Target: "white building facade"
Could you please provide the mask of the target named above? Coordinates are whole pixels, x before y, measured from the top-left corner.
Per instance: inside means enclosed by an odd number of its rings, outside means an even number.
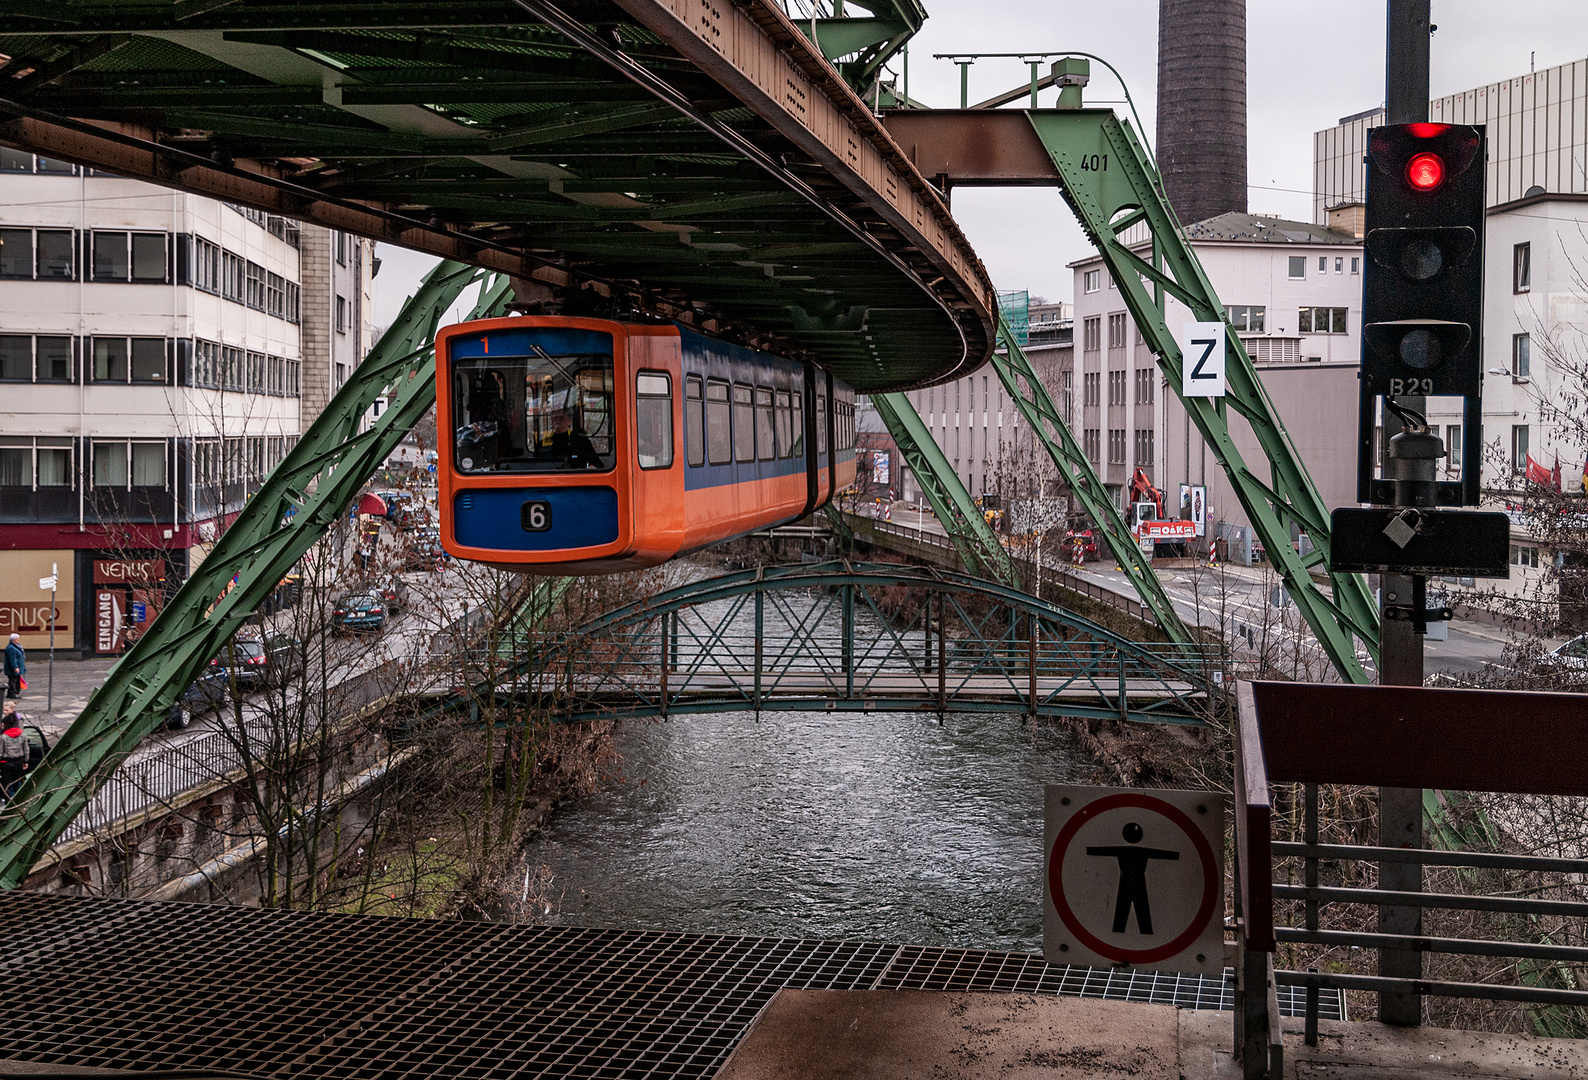
[[[0,152],[0,635],[18,630],[30,648],[46,643],[49,606],[37,583],[55,567],[59,575],[55,616],[58,646],[88,653],[116,653],[154,617],[168,589],[180,581],[300,434],[303,302],[297,226],[287,220],[5,149]]]

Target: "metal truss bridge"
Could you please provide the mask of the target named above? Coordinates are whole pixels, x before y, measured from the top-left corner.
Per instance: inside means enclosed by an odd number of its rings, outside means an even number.
[[[695,581],[601,616],[570,635],[522,656],[499,685],[532,697],[566,720],[664,716],[731,711],[839,710],[844,711],[1018,712],[1182,724],[1201,723],[1207,714],[1209,681],[1222,660],[1218,650],[1137,642],[1020,591],[966,575],[895,564],[830,562],[748,570]]]
[[[1173,216],[1149,153],[1111,109],[1081,109],[1078,84],[1056,110],[887,111],[880,68],[925,17],[915,0],[880,0],[797,24],[770,0],[6,0],[0,32],[0,143],[448,257],[94,695],[79,718],[0,816],[0,887],[14,886],[296,561],[321,537],[434,400],[432,341],[439,319],[467,286],[484,278],[476,317],[520,307],[576,314],[650,313],[785,355],[817,359],[873,399],[965,561],[996,586],[963,578],[957,593],[1011,613],[999,629],[937,588],[939,615],[978,642],[962,655],[925,656],[925,628],[858,646],[811,631],[781,668],[775,655],[737,673],[695,664],[691,620],[714,603],[741,603],[785,622],[787,590],[762,588],[612,625],[611,657],[632,650],[638,690],[642,641],[669,620],[680,663],[650,694],[657,712],[802,701],[950,708],[951,701],[1085,715],[1131,713],[1131,679],[1160,681],[1159,720],[1187,707],[1198,666],[1192,639],[1134,544],[1055,402],[998,316],[994,288],[933,183],[1055,183],[1105,260],[1171,387],[1179,387],[1180,353],[1157,304],[1167,292],[1210,321],[1224,309]],[[1179,653],[1109,642],[1057,610],[1020,603],[1016,568],[901,392],[968,374],[989,361]],[[1311,577],[1330,549],[1326,511],[1234,330],[1229,331],[1231,398],[1190,408],[1289,590],[1344,680],[1364,681],[1354,644],[1377,647],[1373,599],[1358,576]],[[859,580],[821,596],[847,610],[892,612]],[[1233,418],[1253,431],[1268,464],[1244,462],[1230,434]],[[999,175],[972,152],[993,139],[1019,166]],[[577,691],[619,678],[619,666],[564,683]],[[1139,226],[1151,236],[1147,255],[1121,238]],[[1307,558],[1291,546],[1291,525],[1313,541]],[[362,419],[378,397],[391,404],[371,426]],[[1106,173],[1086,168],[1101,153],[1119,164]]]

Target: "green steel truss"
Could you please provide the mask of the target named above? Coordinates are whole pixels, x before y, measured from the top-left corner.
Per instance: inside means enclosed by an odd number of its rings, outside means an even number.
[[[905,394],[871,394],[871,400],[953,544],[967,570],[1009,587],[1019,588],[1019,576],[1012,559],[986,520]]]
[[[161,724],[173,702],[299,560],[343,514],[371,475],[435,401],[433,339],[440,319],[467,286],[482,276],[478,269],[444,261],[427,277],[402,314],[311,426],[145,633],[116,664],[75,721],[0,814],[0,888],[16,887],[124,758]],[[502,313],[510,296],[507,279],[499,278],[483,287],[473,318]],[[366,411],[383,395],[391,405],[366,427]]]
[[[1291,596],[1342,677],[1357,684],[1369,681],[1356,655],[1355,637],[1377,656],[1377,609],[1362,577],[1352,574],[1331,574],[1332,597],[1312,579],[1311,568],[1327,565],[1330,549],[1329,514],[1238,336],[1227,324],[1227,394],[1224,398],[1182,398],[1188,413],[1229,478],[1234,491]],[[1171,387],[1179,394],[1181,384],[1181,351],[1151,291],[1155,285],[1185,304],[1199,321],[1225,321],[1224,308],[1190,245],[1184,240],[1161,188],[1156,171],[1131,128],[1107,109],[1031,110],[1026,114],[1061,176],[1062,193],[1096,247]],[[1247,422],[1270,466],[1268,478],[1259,477],[1245,461],[1229,430],[1229,409]],[[1137,224],[1146,226],[1162,270],[1138,256],[1121,237]],[[1303,557],[1293,548],[1288,526],[1293,523],[1312,540],[1313,551]]]
[[[1005,321],[1000,317],[998,337],[1005,351],[994,354],[991,362],[1005,388],[1071,488],[1075,497],[1101,532],[1113,556],[1171,641],[1187,645],[1194,640],[1179,616],[1094,469]]]

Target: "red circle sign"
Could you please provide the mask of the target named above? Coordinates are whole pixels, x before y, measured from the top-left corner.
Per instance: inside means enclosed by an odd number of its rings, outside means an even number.
[[[1059,833],[1049,853],[1049,881],[1050,899],[1062,921],[1081,943],[1096,954],[1121,963],[1147,964],[1162,960],[1183,950],[1199,937],[1219,898],[1220,890],[1215,856],[1205,836],[1188,815],[1168,802],[1146,794],[1127,792],[1101,798],[1085,806],[1070,819]],[[1063,887],[1064,855],[1082,825],[1100,814],[1121,807],[1134,807],[1155,813],[1167,819],[1187,835],[1201,861],[1204,883],[1202,899],[1195,916],[1186,930],[1166,944],[1143,949],[1127,949],[1105,942],[1087,930],[1068,904]]]

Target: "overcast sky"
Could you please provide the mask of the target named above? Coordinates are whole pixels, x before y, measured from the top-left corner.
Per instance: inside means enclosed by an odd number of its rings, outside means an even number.
[[[1253,211],[1310,220],[1312,135],[1346,116],[1383,103],[1385,0],[1248,0],[1249,206]],[[925,0],[930,17],[910,46],[910,96],[935,106],[954,107],[959,103],[958,67],[932,53],[1073,49],[1103,56],[1122,73],[1151,140],[1155,123],[1158,10],[1157,0],[1114,0],[1106,4],[1058,0]],[[1435,97],[1525,73],[1533,61],[1541,69],[1588,55],[1588,4],[1581,0],[1433,0],[1431,91]],[[1000,289],[1024,289],[1051,299],[1071,299],[1073,281],[1065,265],[1090,251],[1062,198],[1052,189],[959,189],[952,200],[955,214]],[[390,320],[434,259],[381,244],[382,271],[375,284],[375,319],[379,326]],[[970,70],[973,102],[1028,81],[1028,68],[1016,59],[982,61]],[[1095,64],[1088,101],[1122,100],[1118,84]],[[1052,105],[1056,91],[1047,91],[1040,104]]]

